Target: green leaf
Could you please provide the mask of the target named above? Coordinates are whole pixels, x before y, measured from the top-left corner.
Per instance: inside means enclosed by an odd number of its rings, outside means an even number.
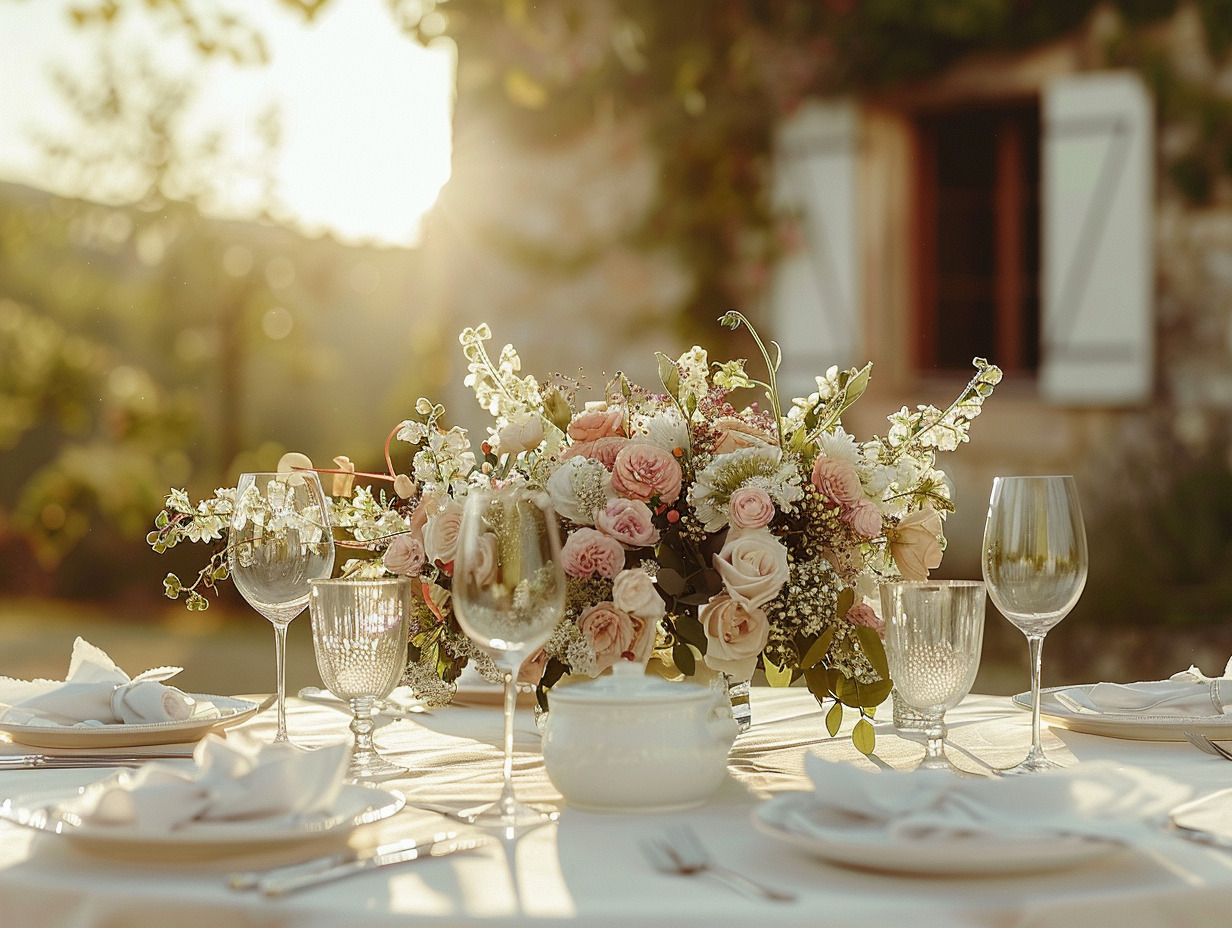
[[[680,385],[679,367],[675,361],[661,352],[655,352],[658,360],[658,370],[660,379],[667,393],[674,398],[678,398]]]
[[[825,719],[825,723],[828,731],[831,737],[835,736],[840,729],[844,713],[842,704],[836,701],[827,713]]]
[[[804,677],[808,688],[819,703],[832,695],[832,691],[829,684],[829,675],[824,668],[815,667],[804,672]]]
[[[825,658],[834,637],[834,628],[826,630],[809,648],[801,662],[801,668],[807,670],[817,666]]]
[[[884,679],[875,683],[858,685],[858,702],[861,709],[867,710],[880,704],[888,698],[893,685],[892,680]]]
[[[862,717],[855,725],[852,732],[852,742],[856,749],[866,756],[871,755],[875,749],[875,731],[871,722],[866,718]]]
[[[685,582],[683,577],[678,571],[668,568],[661,568],[657,575],[657,585],[665,592],[671,596],[676,597],[685,591]]]
[[[870,362],[852,376],[846,385],[843,403],[840,412],[846,409],[856,402],[865,391],[869,383],[871,377],[872,363]]]
[[[763,659],[765,674],[768,684],[772,687],[785,687],[790,685],[792,673],[789,667],[779,667],[771,662]]]
[[[679,638],[688,643],[697,646],[701,652],[705,653],[707,639],[703,628],[699,620],[692,613],[675,616],[675,629]]]
[[[842,590],[839,594],[836,607],[836,613],[840,616],[845,616],[847,612],[851,609],[855,601],[855,593],[854,589],[849,587]]]
[[[890,679],[890,674],[883,644],[875,629],[862,626],[855,626],[855,632],[865,655],[876,672],[883,681]]]
[[[672,650],[672,654],[673,660],[679,670],[686,676],[691,676],[695,673],[696,667],[696,662],[692,650],[682,641],[678,641]]]

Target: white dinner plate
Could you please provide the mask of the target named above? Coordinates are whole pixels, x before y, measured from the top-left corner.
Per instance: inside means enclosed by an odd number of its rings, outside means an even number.
[[[1111,841],[1064,835],[1017,836],[988,834],[956,837],[910,839],[891,835],[881,826],[823,822],[819,813],[825,813],[810,791],[781,794],[762,804],[754,813],[753,822],[762,832],[830,863],[857,869],[936,876],[966,876],[1022,873],[1068,867],[1117,852],[1123,847]],[[807,816],[807,826],[797,820],[798,816]]]
[[[144,724],[113,724],[94,726],[48,726],[0,722],[0,732],[7,733],[13,742],[36,747],[76,749],[130,747],[198,741],[209,732],[239,724],[258,712],[259,704],[249,699],[189,693],[195,700],[211,702],[219,711],[219,717]]]
[[[194,822],[170,831],[143,829],[137,826],[96,824],[83,821],[75,814],[61,811],[61,804],[79,795],[81,790],[4,800],[0,805],[0,818],[47,834],[61,837],[88,851],[128,856],[181,855],[187,853],[195,856],[244,853],[300,843],[344,839],[357,827],[389,817],[404,807],[405,799],[401,793],[365,784],[345,784],[329,813],[298,821],[261,819],[227,822]]]
[[[1041,691],[1041,716],[1050,723],[1077,732],[1131,740],[1154,741],[1185,741],[1184,732],[1197,732],[1217,740],[1232,740],[1232,715],[1217,716],[1148,715],[1139,713],[1115,713],[1078,711],[1068,707],[1056,698],[1057,693],[1087,693],[1095,684],[1082,685],[1049,687]],[[1029,692],[1015,695],[1012,699],[1019,707],[1031,710],[1031,696]]]

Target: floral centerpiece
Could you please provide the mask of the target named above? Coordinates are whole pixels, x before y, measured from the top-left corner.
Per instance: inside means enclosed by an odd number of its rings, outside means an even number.
[[[428,702],[446,702],[462,668],[472,662],[493,678],[492,662],[462,633],[450,607],[450,584],[465,495],[476,484],[520,481],[549,493],[561,520],[567,595],[565,617],[548,642],[521,667],[519,679],[536,686],[543,705],[551,688],[567,674],[594,676],[621,660],[648,661],[667,677],[719,673],[739,685],[761,669],[772,686],[802,679],[823,707],[831,734],[837,731],[846,706],[860,712],[852,736],[860,750],[872,751],[871,711],[890,691],[874,585],[882,577],[924,578],[942,561],[944,516],[954,508],[935,454],[958,447],[1002,372],[978,357],[975,376],[949,408],[903,408],[890,416],[888,434],[861,442],[844,430],[841,417],[867,387],[872,365],[816,377],[817,391],[783,409],[776,380],[778,361],[749,325],[768,374],[756,381],[742,359],[713,364],[699,346],[675,360],[659,354],[660,384],[649,390],[618,374],[606,386],[603,398],[577,409],[578,384],[557,376],[543,383],[521,373],[521,360],[512,345],[490,355],[491,330],[484,324],[459,336],[468,365],[466,383],[495,421],[477,450],[461,427],[446,428],[443,407],[423,398],[385,441],[386,474],[359,474],[346,456],[334,460],[331,515],[338,546],[354,552],[339,568],[344,575],[400,575],[418,578],[421,592],[413,622],[407,681]],[[184,540],[216,544],[214,555],[190,585],[168,574],[165,592],[196,610],[209,604],[204,594],[225,578],[225,533],[235,491],[224,489],[194,504],[183,490],[172,490],[148,540],[160,553]],[[393,441],[413,445],[409,475],[394,467]],[[767,402],[736,405],[736,394],[758,390]],[[312,467],[303,455],[287,455],[281,467]],[[719,320],[733,329],[749,321],[732,311]]]

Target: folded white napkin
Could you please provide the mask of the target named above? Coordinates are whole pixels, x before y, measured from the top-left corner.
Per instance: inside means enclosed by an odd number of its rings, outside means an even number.
[[[871,771],[809,755],[805,767],[815,786],[815,801],[797,811],[789,823],[794,831],[832,837],[836,830],[881,830],[890,838],[909,840],[984,837],[992,839],[1050,835],[1075,835],[1127,841],[1140,834],[1176,804],[1190,797],[1190,788],[1158,774],[1112,762],[1099,762],[1023,777],[964,779],[943,770]]]
[[[210,733],[194,749],[194,766],[154,760],[136,771],[124,770],[87,788],[84,793],[59,807],[92,824],[131,826],[145,832],[166,832],[197,822],[262,821],[272,825],[302,822],[327,815],[339,796],[349,759],[350,745],[341,743],[310,751],[285,743],[259,743],[234,733],[229,741]]]
[[[1170,813],[1171,820],[1179,827],[1201,831],[1227,842],[1232,842],[1232,789],[1225,789],[1218,792],[1200,797],[1175,808]]]
[[[8,723],[54,727],[123,724],[143,724],[220,716],[219,710],[210,702],[195,699],[176,688],[161,683],[181,671],[179,667],[161,667],[148,670],[134,678],[119,668],[104,651],[78,637],[75,641],[68,673],[64,681],[0,679],[0,719]]]
[[[1221,677],[1208,677],[1194,666],[1165,680],[1120,684],[1101,682],[1084,692],[1077,688],[1054,692],[1051,696],[1071,711],[1107,714],[1122,714],[1173,715],[1185,717],[1207,717],[1227,714],[1228,707],[1232,705],[1232,658]]]

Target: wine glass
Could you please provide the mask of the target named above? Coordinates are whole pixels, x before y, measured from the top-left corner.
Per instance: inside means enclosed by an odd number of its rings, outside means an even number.
[[[277,729],[275,742],[288,742],[285,711],[285,654],[287,625],[308,605],[310,580],[329,576],[334,564],[334,546],[324,495],[316,472],[297,471],[290,473],[248,473],[240,474],[230,526],[227,553],[228,569],[235,585],[248,603],[274,625],[277,677]]]
[[[563,616],[565,591],[556,516],[548,495],[518,486],[494,489],[472,488],[467,497],[459,536],[452,588],[454,608],[461,628],[479,645],[489,651],[504,676],[503,786],[498,800],[472,817],[477,824],[501,827],[511,836],[520,827],[541,822],[553,814],[527,806],[516,799],[512,782],[513,726],[516,698],[515,675],[526,656],[545,643]]]
[[[1040,737],[1041,655],[1045,634],[1068,614],[1082,593],[1088,573],[1087,544],[1076,485],[1072,476],[1030,476],[1026,477],[998,477],[994,481],[983,541],[983,573],[990,597],[1000,612],[1026,635],[1030,651],[1032,708],[1032,744],[1026,759],[1001,773],[1011,774],[1029,773],[1061,766],[1045,756]]]
[[[413,585],[409,580],[401,579],[321,579],[311,581],[310,611],[317,668],[326,687],[333,695],[348,701],[353,717],[350,727],[355,739],[347,775],[351,780],[387,778],[407,773],[407,769],[384,760],[376,750],[372,736],[375,726],[372,716],[375,703],[388,697],[405,673],[409,618],[413,605]]]
[[[903,701],[920,714],[927,747],[919,769],[942,769],[961,774],[944,753],[944,742],[947,731],[944,721],[945,712],[962,702],[973,685],[980,662],[985,614],[985,584],[979,581],[927,580],[923,581],[887,581],[879,587],[885,629],[886,656],[892,680]]]

